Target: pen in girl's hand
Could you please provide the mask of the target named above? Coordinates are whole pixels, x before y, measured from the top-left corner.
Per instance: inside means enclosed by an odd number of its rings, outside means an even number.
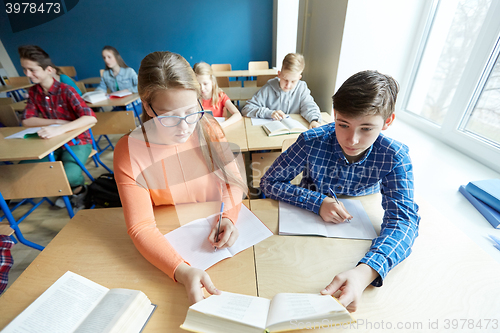
[[[219,241],[220,225],[222,217],[222,215],[224,207],[224,202],[222,202],[221,205],[220,211],[218,224],[217,231],[215,237],[215,242],[217,243]],[[218,247],[214,246],[214,252],[218,249],[216,248]]]

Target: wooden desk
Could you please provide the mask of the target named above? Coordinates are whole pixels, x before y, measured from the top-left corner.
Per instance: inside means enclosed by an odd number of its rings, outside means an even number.
[[[37,159],[41,159],[49,154],[88,129],[94,125],[91,125],[76,129],[50,139],[31,138],[27,139],[6,139],[4,138],[27,128],[21,127],[8,127],[0,128],[0,161],[13,161]]]
[[[217,77],[246,77],[250,76],[267,75],[277,75],[278,71],[277,69],[264,69],[260,70],[241,70],[219,71],[214,71],[213,74]]]
[[[81,210],[59,233],[12,285],[0,298],[0,330],[4,327],[28,306],[62,275],[69,270],[88,278],[108,288],[124,288],[142,290],[153,303],[159,305],[143,332],[186,332],[179,328],[185,318],[189,304],[184,286],[171,280],[168,276],[148,262],[136,249],[127,232],[121,207],[108,209]],[[257,296],[253,248],[250,248],[227,260],[223,260],[207,270],[216,287],[221,290]],[[180,205],[175,208],[166,206],[155,209],[155,214],[160,231],[164,234],[190,221],[219,211],[220,203],[208,203]]]
[[[246,100],[250,99],[253,95],[259,91],[261,87],[223,87],[225,88],[221,88],[228,96],[231,100]]]
[[[248,152],[247,134],[246,136],[245,122],[242,118],[241,120],[223,129],[225,135],[228,142],[235,144],[240,148],[241,152]]]
[[[139,122],[142,125],[141,115],[142,111],[142,107],[140,108],[137,102],[141,98],[137,92],[132,94],[121,98],[116,98],[104,100],[96,103],[87,103],[88,106],[92,108],[103,107],[111,107],[122,106],[126,107],[126,110],[133,111]]]
[[[453,224],[421,198],[417,198],[422,218],[418,236],[413,247],[413,253],[389,273],[384,282],[384,287],[368,287],[363,294],[361,304],[353,315],[358,321],[357,332],[387,332],[391,331],[424,332],[447,332],[468,331],[494,332],[492,324],[485,330],[485,319],[499,319],[498,306],[500,264],[484,252]],[[273,236],[254,246],[259,296],[269,298],[280,292],[296,292],[317,293],[330,283],[336,274],[354,267],[370,247],[370,241],[301,236]],[[276,234],[278,229],[278,204],[274,199],[251,200],[252,211]],[[359,197],[379,234],[382,214],[380,194]],[[475,326],[481,320],[483,328],[445,329],[446,320],[457,320],[461,328],[465,319],[474,321]],[[399,322],[412,328],[395,330]],[[430,329],[428,324],[437,322],[439,329]],[[329,332],[344,331],[340,329],[323,330]],[[386,329],[392,324],[392,329]],[[371,330],[368,322],[372,323]]]
[[[5,85],[6,86],[0,85],[0,93],[4,93],[14,91],[31,87],[34,84],[30,83],[25,83],[27,84],[23,84]]]
[[[140,98],[138,93],[133,93],[133,94],[120,98],[116,98],[104,100],[96,103],[90,103],[86,102],[86,104],[90,107],[100,107],[109,106],[113,107],[118,106],[127,106],[132,103],[136,101]]]
[[[25,100],[17,102],[11,104],[12,108],[13,106],[14,111],[23,112],[24,112],[25,108],[26,108],[27,102],[28,101]]]
[[[246,130],[247,134],[248,148],[249,151],[262,150],[268,150],[277,149],[281,150],[282,142],[286,139],[294,138],[295,140],[300,134],[278,135],[280,136],[269,137],[265,131],[261,126],[253,126],[250,118],[244,117]],[[291,114],[290,116],[294,119],[300,121],[307,129],[309,125],[307,121],[299,114]],[[331,121],[331,116],[325,112],[321,112],[323,124],[330,123]]]

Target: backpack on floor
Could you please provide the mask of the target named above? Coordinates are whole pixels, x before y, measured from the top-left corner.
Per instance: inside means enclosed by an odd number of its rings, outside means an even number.
[[[122,207],[121,202],[119,196],[114,174],[110,173],[106,173],[101,175],[96,179],[88,186],[87,193],[85,197],[85,207],[90,208],[95,205],[95,207],[101,208],[114,207]]]

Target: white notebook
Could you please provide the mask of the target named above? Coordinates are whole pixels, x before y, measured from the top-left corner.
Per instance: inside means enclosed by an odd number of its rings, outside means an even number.
[[[269,136],[284,135],[289,134],[293,134],[302,133],[308,129],[298,121],[289,117],[288,117],[279,121],[275,121],[264,124],[263,128]]]
[[[274,234],[242,203],[238,219],[235,225],[238,228],[239,236],[234,245],[228,248],[220,249],[214,252],[214,247],[208,240],[209,235],[218,218],[218,213],[205,218],[195,220],[176,229],[164,235],[178,253],[188,262],[194,267],[205,270],[222,260],[231,257],[269,237]]]
[[[373,240],[377,235],[369,218],[360,201],[353,199],[339,199],[344,205],[346,209],[353,217],[350,223],[342,223],[336,224],[328,222],[324,222],[320,216],[304,209],[283,202],[279,202],[279,235],[313,235],[338,238],[360,239]]]

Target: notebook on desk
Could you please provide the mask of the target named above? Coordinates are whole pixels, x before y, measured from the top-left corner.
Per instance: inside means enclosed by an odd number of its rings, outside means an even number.
[[[228,248],[220,249],[214,252],[213,245],[208,241],[208,237],[213,227],[218,220],[219,213],[209,216],[210,217],[195,220],[176,229],[166,234],[165,237],[179,254],[193,267],[205,270],[224,259],[229,258],[271,236],[273,234],[246,206],[242,204],[238,219],[235,225],[239,232],[239,236],[234,245]]]
[[[346,209],[353,217],[350,223],[345,222],[337,224],[326,222],[318,215],[309,211],[283,202],[279,202],[279,235],[309,235],[338,238],[361,239],[371,240],[378,237],[369,218],[360,201],[355,199],[339,199],[344,205]]]

